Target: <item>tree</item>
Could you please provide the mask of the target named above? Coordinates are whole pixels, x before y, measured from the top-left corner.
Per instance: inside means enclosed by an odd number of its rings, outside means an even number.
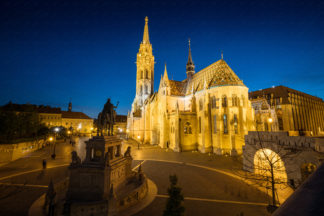
[[[36,111],[21,112],[9,110],[5,110],[4,108],[0,108],[0,143],[13,143],[22,139],[34,139],[40,136],[44,136],[49,132],[44,129],[45,125],[41,124],[38,118]]]
[[[182,205],[182,203],[184,199],[183,195],[181,194],[181,190],[182,190],[178,185],[177,187],[177,182],[178,180],[176,175],[170,175],[169,178],[170,182],[170,186],[168,189],[168,193],[169,197],[167,201],[166,208],[164,211],[163,216],[180,216],[184,215],[185,208]]]
[[[268,211],[272,213],[279,205],[279,201],[277,193],[278,187],[282,190],[290,186],[294,188],[295,187],[294,182],[288,182],[288,173],[286,169],[287,166],[292,167],[291,164],[295,162],[294,158],[296,158],[300,152],[298,148],[289,146],[285,146],[279,142],[274,142],[273,139],[272,134],[267,132],[260,132],[256,131],[256,137],[253,137],[253,139],[247,141],[243,151],[243,169],[251,173],[243,173],[243,177],[251,183],[252,182],[266,189],[271,191],[271,203],[268,207]],[[291,170],[290,172],[295,172]]]

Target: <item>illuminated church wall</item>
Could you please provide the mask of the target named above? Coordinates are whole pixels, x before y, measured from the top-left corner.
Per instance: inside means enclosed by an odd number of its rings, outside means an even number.
[[[141,142],[157,145],[163,148],[169,148],[175,151],[187,151],[198,150],[201,152],[213,152],[219,154],[228,154],[232,155],[241,154],[244,143],[244,136],[248,130],[254,130],[254,125],[253,112],[250,101],[248,99],[248,89],[227,64],[223,59],[221,59],[205,68],[195,73],[189,43],[189,54],[187,66],[187,79],[181,81],[169,80],[166,65],[164,74],[161,78],[158,91],[144,96],[138,90],[139,83],[142,83],[142,75],[139,75],[139,71],[148,66],[152,69],[151,75],[154,76],[154,68],[151,64],[154,59],[151,45],[148,38],[148,20],[146,17],[143,40],[138,54],[137,69],[137,87],[136,96],[132,105],[132,109],[128,116],[129,136]],[[146,56],[147,61],[140,60],[140,56]],[[149,77],[149,82],[152,86],[153,78]],[[147,51],[142,47],[148,46]]]

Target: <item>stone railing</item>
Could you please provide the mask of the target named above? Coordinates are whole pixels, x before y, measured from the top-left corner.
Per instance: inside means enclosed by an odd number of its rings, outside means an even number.
[[[260,143],[260,141],[263,143],[275,143],[282,146],[286,146],[292,148],[310,148],[316,151],[320,152],[324,152],[324,137],[320,137],[300,136],[289,136],[289,132],[277,132],[249,131],[247,136],[246,134],[245,139],[245,144],[248,145],[255,145]]]

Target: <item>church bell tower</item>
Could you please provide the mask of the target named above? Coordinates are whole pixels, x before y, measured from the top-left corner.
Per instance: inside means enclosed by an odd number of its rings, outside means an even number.
[[[148,21],[148,17],[145,17],[145,23],[144,30],[143,39],[140,45],[139,51],[137,54],[136,67],[137,65],[136,88],[136,95],[133,106],[134,111],[138,110],[142,107],[144,102],[147,98],[153,94],[154,74],[154,57],[152,51],[152,46],[149,40]]]

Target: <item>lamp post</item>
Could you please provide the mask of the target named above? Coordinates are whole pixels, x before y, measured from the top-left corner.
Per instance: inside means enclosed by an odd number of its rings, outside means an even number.
[[[51,155],[52,159],[55,159],[56,157],[56,152],[55,154],[56,146],[56,138],[57,134],[59,131],[60,130],[59,127],[56,127],[54,130],[54,143],[53,154]]]
[[[129,133],[129,129],[126,129],[126,140],[128,140]]]

